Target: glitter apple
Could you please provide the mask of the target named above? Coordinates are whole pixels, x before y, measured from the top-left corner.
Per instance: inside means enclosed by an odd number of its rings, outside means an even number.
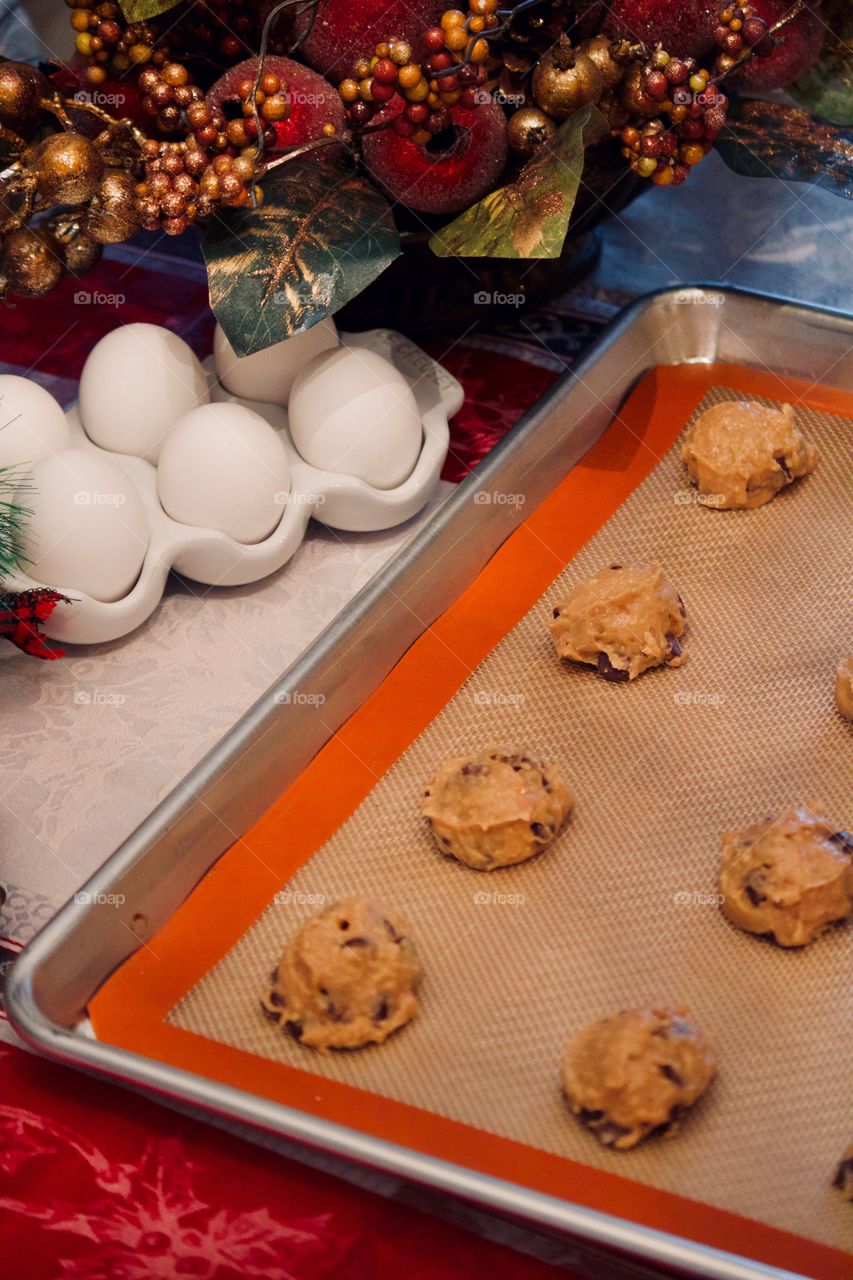
[[[319,0],[316,16],[309,34],[299,49],[299,56],[336,82],[351,74],[354,61],[361,56],[372,56],[376,45],[394,36],[410,43],[417,59],[423,52],[419,39],[426,29],[436,26],[443,11],[450,6],[439,0]],[[296,35],[308,29],[311,16],[310,12],[296,19],[295,29]]]
[[[289,58],[269,54],[264,60],[264,69],[281,80],[290,109],[287,119],[274,123],[276,141],[269,151],[274,152],[315,140],[323,135],[325,126],[331,125],[337,133],[343,133],[345,126],[344,108],[337,90],[317,72]],[[207,94],[208,104],[222,109],[228,114],[228,104],[239,104],[239,86],[247,80],[253,81],[257,71],[258,58],[249,58],[235,65],[216,81]]]
[[[499,105],[489,101],[472,108],[456,105],[449,108],[450,126],[424,146],[389,129],[365,133],[363,145],[364,161],[371,175],[393,200],[413,210],[431,214],[449,214],[467,208],[492,188],[502,172],[507,159],[506,118]],[[373,124],[385,124],[403,109],[403,103],[397,99],[374,117]]]
[[[762,93],[781,88],[802,76],[816,63],[823,47],[826,29],[822,20],[808,7],[778,32],[774,39],[778,42],[772,53],[765,57],[755,57],[732,75],[732,83],[742,90]],[[749,0],[758,17],[763,18],[771,28],[791,7],[790,0]]]
[[[623,38],[642,43],[652,50],[659,42],[669,53],[684,57],[700,57],[714,46],[714,34],[722,5],[721,0],[682,0],[681,4],[669,0],[612,0],[604,30],[615,38]]]

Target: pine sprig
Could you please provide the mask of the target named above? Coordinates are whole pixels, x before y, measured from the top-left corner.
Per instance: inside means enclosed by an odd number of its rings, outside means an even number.
[[[4,583],[10,576],[22,570],[26,559],[23,550],[23,534],[27,520],[32,513],[30,509],[21,504],[18,497],[29,487],[15,467],[0,467],[0,584]]]

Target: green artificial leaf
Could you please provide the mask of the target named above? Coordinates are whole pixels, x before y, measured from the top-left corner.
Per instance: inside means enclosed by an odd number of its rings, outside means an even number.
[[[825,0],[820,15],[827,32],[823,50],[816,65],[788,89],[792,96],[810,111],[826,120],[842,125],[853,125],[853,6],[849,0]]]
[[[168,11],[176,6],[181,0],[119,0],[120,7],[128,23],[137,23],[147,21]]]
[[[524,167],[513,182],[489,194],[432,237],[430,247],[438,257],[493,257],[515,259],[558,258],[561,252],[576,198],[583,167],[585,145],[599,138],[606,127],[599,112],[585,108],[563,123],[554,135]]]
[[[298,155],[262,180],[265,201],[259,210],[228,210],[210,223],[202,246],[208,270],[210,304],[238,356],[255,353],[319,322],[364,290],[400,253],[399,238],[388,202],[369,181],[358,175],[348,154],[340,146],[328,146]]]
[[[729,105],[727,125],[715,144],[726,164],[738,174],[751,177],[771,177],[814,184],[836,195],[853,199],[853,131],[812,118],[807,111],[780,103],[748,100],[733,100]]]

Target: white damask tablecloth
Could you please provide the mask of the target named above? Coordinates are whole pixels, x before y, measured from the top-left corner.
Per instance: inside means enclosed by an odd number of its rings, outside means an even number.
[[[377,534],[343,535],[312,522],[308,536],[287,567],[258,584],[237,588],[212,588],[172,577],[161,605],[139,632],[109,644],[69,648],[65,658],[55,663],[27,659],[7,644],[0,649],[0,718],[5,728],[0,744],[0,880],[9,894],[0,914],[0,933],[26,942],[295,659],[430,514],[451,486],[443,482],[423,513],[402,527]]]

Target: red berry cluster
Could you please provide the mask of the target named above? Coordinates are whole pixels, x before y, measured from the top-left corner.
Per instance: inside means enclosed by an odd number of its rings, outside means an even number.
[[[195,218],[208,218],[219,206],[240,207],[249,203],[251,184],[256,172],[255,161],[249,156],[221,153],[211,160],[193,140],[179,143],[150,141],[146,145],[145,176],[136,188],[136,205],[141,226],[147,230],[163,230],[166,234],[180,235]],[[261,188],[255,188],[255,203],[260,205],[262,198]]]
[[[407,41],[394,37],[377,45],[374,56],[357,60],[352,75],[339,84],[339,92],[346,106],[349,122],[354,129],[363,128],[379,110],[397,96],[406,103],[393,120],[392,127],[397,133],[422,145],[450,124],[449,109],[457,103],[473,108],[479,102],[478,89],[488,78],[485,65],[490,53],[489,44],[481,33],[498,25],[497,0],[471,0],[469,14],[459,10],[447,10],[442,16],[440,25],[426,30],[421,41],[428,55],[422,65],[414,61],[412,47]]]
[[[653,119],[631,121],[620,133],[625,158],[629,160],[633,171],[660,186],[679,185],[686,179],[691,168],[700,163],[711,149],[725,122],[728,99],[711,81],[710,72],[697,68],[695,59],[674,57],[659,48],[642,70],[640,82],[647,97],[661,104],[661,113]]]
[[[178,22],[168,24],[169,28],[162,37],[162,46],[193,51],[193,56],[233,61],[246,56],[251,50],[257,48],[262,22],[260,11],[262,7],[253,0],[196,0],[182,15]]]
[[[72,10],[71,21],[76,47],[87,61],[86,80],[92,85],[102,84],[110,74],[121,77],[132,67],[161,66],[170,61],[185,59],[194,64],[236,60],[258,46],[265,16],[256,0],[195,0],[174,21],[170,10],[163,30],[157,20],[127,23],[119,5],[109,0],[64,0]],[[269,52],[282,53],[284,46],[273,37],[269,44]]]
[[[233,155],[256,144],[258,137],[258,130],[252,109],[248,102],[252,92],[252,84],[247,81],[240,85],[243,112],[242,116],[228,121],[223,112],[203,99],[192,103],[186,113],[186,123],[192,128],[194,141],[211,156],[221,153]],[[275,139],[275,133],[271,126],[265,123],[263,101],[257,103],[264,145],[271,145]],[[278,103],[275,110],[276,118],[285,118],[278,115]],[[264,77],[262,81],[269,81],[273,77]],[[259,90],[255,102],[263,91]],[[287,114],[287,104],[283,106]]]
[[[183,64],[176,62],[167,62],[161,67],[147,66],[140,72],[138,84],[144,95],[142,105],[145,112],[154,119],[158,128],[165,133],[173,133],[181,129],[185,119],[183,113],[192,103],[202,101],[204,97],[202,90],[190,82],[190,74]]]
[[[250,101],[254,89],[254,99],[266,143],[274,141],[274,131],[265,127],[287,118],[291,111],[285,88],[278,77],[269,73],[263,74],[256,91],[253,81],[246,80],[239,87],[243,119],[228,121],[220,110],[208,106],[203,91],[190,82],[190,73],[182,63],[170,62],[159,68],[145,67],[139,75],[139,85],[145,95],[142,104],[145,111],[154,118],[162,132],[185,132],[189,123],[197,141],[204,148],[221,151],[228,146],[243,148],[257,141],[258,130],[254,120],[255,112]]]
[[[749,5],[727,7],[720,12],[718,25],[715,32],[715,40],[721,51],[713,64],[716,75],[726,75],[747,52],[762,58],[772,55],[778,41],[770,34],[768,23]]]
[[[144,65],[155,57],[156,29],[150,22],[127,23],[118,5],[110,0],[64,0],[72,11],[70,25],[75,33],[75,48],[87,62],[86,81],[94,86],[104,83],[110,73],[122,77],[131,67]],[[158,61],[165,61],[165,55],[161,53]]]
[[[264,72],[256,90],[253,81],[247,80],[239,86],[242,115],[227,121],[222,111],[206,102],[200,90],[195,91],[185,107],[177,98],[166,103],[178,112],[180,126],[192,129],[182,142],[145,142],[145,173],[136,190],[139,221],[145,230],[161,229],[168,234],[180,235],[192,221],[209,217],[218,207],[241,207],[249,203],[252,187],[258,174],[256,110],[265,143],[274,141],[273,123],[285,119],[291,110],[280,77]],[[184,83],[174,86],[170,68],[180,64],[166,64],[159,74],[154,68],[146,68],[139,80],[160,111],[158,96],[165,99],[164,89],[196,89]],[[261,203],[263,192],[254,186],[254,205]]]
[[[137,210],[141,226],[147,230],[161,229],[171,235],[181,234],[197,214],[199,193],[198,179],[207,167],[207,158],[199,146],[191,147],[184,143],[159,142],[149,139],[145,145],[144,179],[136,186]]]

